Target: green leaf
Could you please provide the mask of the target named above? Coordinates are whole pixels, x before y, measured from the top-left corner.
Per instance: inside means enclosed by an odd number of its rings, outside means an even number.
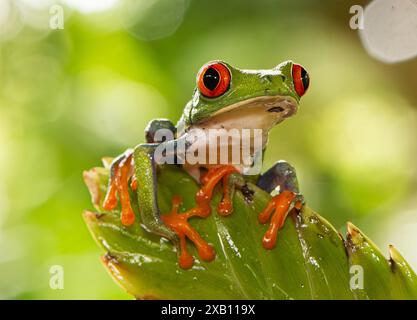
[[[108,164],[103,168],[95,168],[84,173],[84,178],[92,196],[93,204],[99,213],[85,212],[84,217],[88,227],[96,241],[106,251],[101,260],[115,281],[136,298],[182,299],[396,299],[417,299],[417,277],[408,264],[394,248],[390,247],[390,260],[385,259],[375,245],[355,226],[348,224],[348,235],[346,240],[324,219],[307,207],[300,212],[292,211],[278,237],[277,247],[272,250],[264,250],[261,240],[267,227],[258,223],[257,216],[270,199],[270,195],[252,185],[255,191],[253,200],[249,204],[241,193],[237,192],[234,198],[234,213],[227,217],[217,216],[216,209],[221,193],[216,193],[212,202],[212,214],[206,219],[192,218],[189,223],[209,242],[215,247],[217,254],[213,262],[200,261],[194,247],[190,244],[189,249],[195,258],[195,265],[189,270],[183,270],[178,265],[176,252],[170,242],[147,232],[140,225],[138,216],[133,226],[126,227],[121,224],[118,209],[112,212],[103,212],[102,205],[108,178]],[[158,202],[162,212],[169,212],[173,195],[180,195],[183,199],[182,211],[195,206],[194,197],[199,187],[194,180],[176,166],[162,166],[158,172]],[[138,212],[135,194],[131,194],[134,211]]]

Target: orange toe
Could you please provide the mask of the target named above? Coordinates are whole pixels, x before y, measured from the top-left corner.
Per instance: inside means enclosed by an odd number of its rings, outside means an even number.
[[[270,217],[271,217],[269,226],[263,237],[262,242],[264,249],[273,249],[276,244],[278,231],[283,227],[286,218],[288,214],[296,194],[292,192],[288,191],[284,191],[278,195],[273,197],[262,212],[258,215],[258,221],[263,224],[267,223]]]
[[[133,161],[132,154],[128,153],[122,161],[116,165],[110,178],[109,186],[103,204],[103,209],[110,211],[116,208],[119,199],[121,206],[121,223],[126,226],[129,226],[133,224],[135,220],[135,215],[130,202],[129,185],[128,181],[133,175]],[[131,187],[134,191],[137,187],[137,181],[132,177]]]
[[[204,217],[207,213],[207,208],[195,208],[183,213],[178,213],[179,207],[181,203],[181,199],[179,196],[175,196],[172,200],[172,209],[170,213],[161,216],[163,222],[177,234],[180,240],[180,245],[179,264],[181,268],[188,269],[192,267],[194,260],[192,256],[187,250],[186,239],[187,238],[193,243],[197,250],[199,257],[204,261],[210,261],[214,259],[216,254],[214,248],[204,240],[196,230],[189,224],[188,219],[195,216]]]

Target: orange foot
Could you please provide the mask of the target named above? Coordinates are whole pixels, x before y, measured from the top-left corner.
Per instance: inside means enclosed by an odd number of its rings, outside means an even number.
[[[230,215],[233,211],[233,206],[229,188],[228,181],[230,174],[239,172],[234,166],[228,165],[222,165],[220,166],[216,166],[212,168],[203,176],[201,180],[202,184],[202,188],[197,192],[196,197],[197,206],[202,207],[206,206],[210,207],[210,202],[212,198],[214,188],[216,187],[220,180],[222,180],[223,186],[223,196],[222,200],[219,204],[217,210],[220,215],[225,216]]]
[[[178,196],[175,196],[172,201],[173,205],[172,211],[168,214],[160,216],[164,223],[176,232],[180,240],[180,249],[179,264],[182,269],[187,269],[192,267],[194,260],[191,254],[187,251],[186,244],[186,238],[190,239],[196,247],[200,258],[205,261],[212,261],[215,257],[215,249],[203,240],[196,230],[188,223],[188,219],[195,216],[205,218],[209,216],[211,212],[210,204],[213,194],[213,190],[222,179],[223,183],[223,198],[218,207],[219,214],[224,215],[228,215],[232,213],[233,209],[230,192],[228,184],[228,179],[229,175],[239,171],[232,166],[226,165],[224,166],[217,166],[210,169],[201,179],[202,186],[196,195],[197,206],[184,213],[179,214],[178,209],[182,199]]]
[[[103,205],[104,209],[109,211],[114,209],[117,205],[117,193],[122,207],[121,212],[121,221],[123,225],[128,226],[133,224],[135,220],[135,215],[131,206],[128,185],[129,180],[131,177],[131,188],[136,191],[137,183],[133,175],[134,167],[133,163],[132,150],[127,151],[119,162],[115,162],[112,166],[112,172],[110,178],[109,186],[107,192]]]
[[[178,209],[183,200],[178,196],[174,196],[172,200],[172,209],[170,213],[161,216],[161,218],[165,224],[175,231],[180,240],[180,247],[179,264],[181,268],[188,269],[192,267],[194,260],[191,254],[187,251],[186,242],[186,238],[192,241],[196,247],[200,258],[205,261],[212,261],[215,257],[215,249],[205,241],[193,227],[188,223],[188,219],[195,216],[206,218],[210,213],[209,207],[197,207],[183,213],[179,214]]]
[[[270,224],[268,229],[264,235],[262,241],[264,249],[272,249],[276,246],[277,235],[278,231],[283,227],[286,218],[293,205],[296,209],[300,210],[302,206],[302,201],[297,199],[297,194],[293,192],[289,191],[284,191],[278,195],[273,197],[269,202],[263,211],[258,215],[258,221],[262,224],[266,224],[268,221],[270,219]],[[271,215],[274,210],[271,220]]]

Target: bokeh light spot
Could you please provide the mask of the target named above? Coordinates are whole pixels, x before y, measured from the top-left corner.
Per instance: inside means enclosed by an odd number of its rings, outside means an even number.
[[[174,33],[180,25],[188,6],[189,0],[129,0],[125,2],[123,11],[125,26],[130,33],[137,38],[143,40],[155,40],[167,37]]]
[[[381,0],[371,2],[366,8],[364,12],[364,29],[360,31],[362,41],[368,53],[379,60],[389,63],[394,63],[413,58],[417,55],[417,2],[412,0]]]
[[[79,98],[85,102],[79,106],[81,109],[76,111],[81,124],[105,140],[110,141],[122,146],[133,146],[144,140],[144,129],[149,120],[156,114],[164,115],[168,113],[168,107],[166,102],[162,95],[152,86],[133,82],[117,76],[106,70],[93,70],[81,76],[80,84],[81,88]]]
[[[118,0],[64,0],[65,3],[70,7],[80,12],[88,14],[89,13],[99,12],[108,10],[115,6],[117,4]]]

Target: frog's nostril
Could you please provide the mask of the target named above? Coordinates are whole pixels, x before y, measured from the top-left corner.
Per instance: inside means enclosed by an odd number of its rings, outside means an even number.
[[[264,75],[263,77],[262,75],[262,80],[263,80],[269,83],[272,83],[272,76],[270,75]]]
[[[276,107],[273,107],[269,109],[268,108],[268,112],[274,112],[279,113],[284,111],[284,108],[283,108],[279,106],[274,106]]]

